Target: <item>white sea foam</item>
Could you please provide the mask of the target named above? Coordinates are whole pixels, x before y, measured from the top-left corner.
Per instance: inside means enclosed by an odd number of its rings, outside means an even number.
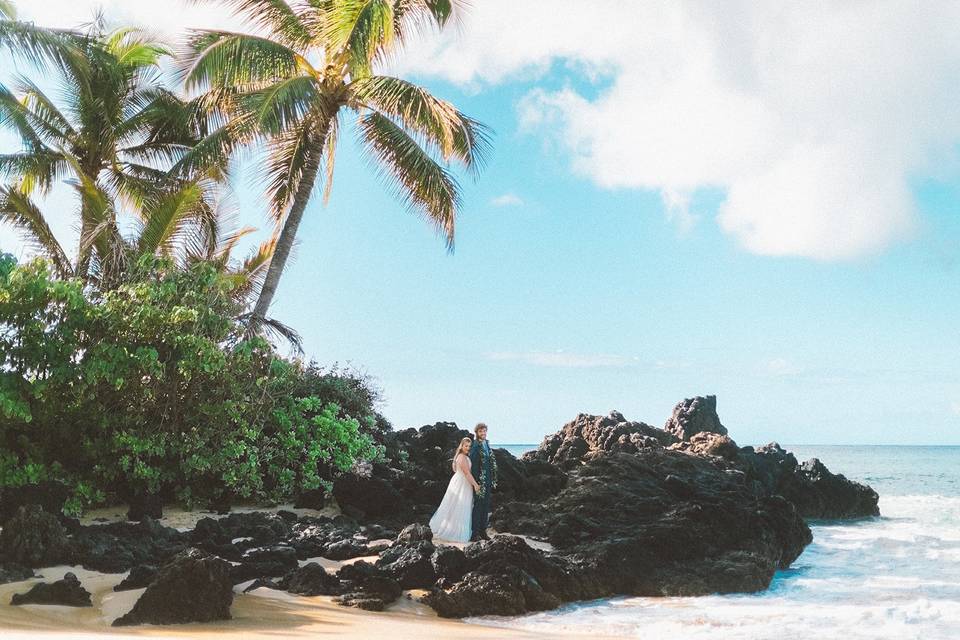
[[[960,448],[884,448],[866,447],[810,451],[834,470],[870,482],[881,495],[881,518],[842,523],[814,523],[814,541],[788,571],[779,572],[769,590],[760,594],[679,598],[624,598],[573,605],[558,610],[511,619],[483,618],[484,622],[543,633],[562,632],[640,637],[646,640],[769,640],[789,640],[814,637],[825,640],[960,640]]]

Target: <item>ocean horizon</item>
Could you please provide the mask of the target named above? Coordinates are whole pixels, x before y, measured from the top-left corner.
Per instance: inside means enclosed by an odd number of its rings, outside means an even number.
[[[808,637],[839,638],[846,640],[950,640],[958,637],[960,626],[960,445],[783,445],[801,461],[816,457],[837,473],[872,486],[880,495],[881,516],[851,521],[811,521],[814,540],[788,570],[778,571],[769,589],[760,593],[685,597],[649,598],[623,597],[569,605],[556,610],[510,618],[482,617],[471,621],[543,633],[587,633],[658,640],[714,638],[720,636],[727,640],[789,640]],[[502,446],[516,455],[536,446],[512,443]]]

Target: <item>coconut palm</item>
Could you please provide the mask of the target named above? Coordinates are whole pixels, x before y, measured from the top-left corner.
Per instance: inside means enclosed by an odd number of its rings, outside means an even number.
[[[489,142],[484,126],[412,82],[379,73],[379,68],[410,36],[426,27],[443,27],[455,13],[454,0],[238,0],[218,0],[248,22],[254,32],[194,31],[181,63],[186,89],[204,92],[204,100],[220,125],[182,160],[178,169],[189,172],[199,167],[222,167],[237,149],[251,145],[265,150],[266,157],[261,166],[272,214],[281,231],[252,317],[254,329],[269,309],[305,210],[320,182],[324,188],[324,203],[329,196],[338,138],[345,117],[354,115],[361,145],[398,196],[435,226],[452,250],[461,190],[449,167],[454,163],[469,170],[478,170]]]
[[[7,0],[0,0],[0,18],[10,20],[14,20],[16,17],[16,11],[15,7],[11,1]]]
[[[14,53],[56,73],[61,88],[59,100],[52,99],[32,79],[20,74],[14,80],[14,91],[0,84],[0,123],[19,135],[23,148],[17,153],[0,155],[0,172],[11,182],[2,189],[3,208],[0,217],[27,231],[28,237],[51,257],[60,271],[88,278],[119,268],[109,262],[123,253],[117,221],[118,203],[135,210],[172,187],[166,169],[205,133],[196,106],[183,101],[160,85],[160,61],[171,52],[135,28],[122,28],[107,32],[99,19],[85,32],[46,29],[14,20],[0,20],[0,42]],[[80,233],[75,262],[71,263],[62,248],[51,243],[52,236],[34,200],[65,180],[74,187],[77,195]]]

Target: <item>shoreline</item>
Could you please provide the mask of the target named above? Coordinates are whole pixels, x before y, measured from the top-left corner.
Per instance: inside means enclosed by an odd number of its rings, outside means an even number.
[[[144,589],[114,592],[113,588],[126,574],[107,574],[86,570],[79,566],[62,566],[37,569],[38,576],[28,580],[0,585],[0,629],[5,640],[25,640],[39,638],[108,638],[112,640],[155,637],[224,638],[247,640],[267,640],[281,638],[351,637],[359,638],[388,637],[394,640],[415,640],[456,637],[463,640],[485,640],[497,638],[520,639],[542,638],[543,634],[438,617],[430,608],[415,601],[417,592],[408,592],[384,612],[372,612],[333,604],[331,596],[299,596],[263,588],[244,594],[243,590],[250,582],[235,585],[231,620],[203,624],[163,625],[147,625],[117,629],[109,625],[131,608]],[[93,607],[72,607],[52,605],[9,605],[12,594],[25,591],[34,583],[61,579],[66,572],[73,572],[92,595]],[[558,633],[552,637],[573,639],[604,638],[594,634]]]

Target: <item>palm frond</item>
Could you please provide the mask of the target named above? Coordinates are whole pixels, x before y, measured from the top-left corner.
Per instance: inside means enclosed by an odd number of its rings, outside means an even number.
[[[145,220],[136,238],[136,247],[138,254],[154,254],[158,253],[170,255],[178,248],[184,245],[186,234],[197,233],[197,229],[204,225],[204,219],[210,217],[210,212],[204,199],[202,187],[195,182],[175,190],[165,192],[148,202],[145,208]]]
[[[389,50],[393,43],[395,34],[394,5],[392,0],[336,0],[329,3],[325,14],[324,39],[330,50],[345,55],[351,76],[356,79],[370,75],[373,63]]]
[[[381,174],[395,190],[396,194],[412,208],[425,216],[445,238],[448,248],[452,250],[454,242],[455,219],[460,199],[458,182],[438,163],[401,127],[384,115],[374,112],[361,118],[359,129],[368,154],[379,166]]]
[[[0,187],[0,220],[13,226],[20,232],[26,242],[51,261],[58,274],[62,277],[69,277],[74,274],[69,259],[50,228],[40,210],[27,194],[13,187]]]
[[[260,179],[264,182],[272,216],[278,222],[282,220],[305,179],[318,170],[322,156],[324,139],[318,130],[320,125],[314,118],[308,117],[296,128],[282,132],[270,139],[267,148],[267,157],[259,173]]]
[[[285,78],[261,90],[242,95],[243,109],[252,115],[260,134],[267,136],[273,136],[299,127],[302,120],[309,112],[319,110],[321,115],[325,115],[336,108],[325,105],[326,101],[315,78],[308,75]]]
[[[179,57],[180,61],[178,72],[188,90],[210,87],[256,87],[288,77],[300,69],[313,70],[305,58],[288,46],[264,37],[226,31],[197,30],[192,33],[184,50]]]
[[[44,28],[33,23],[14,20],[0,20],[0,47],[5,47],[16,57],[27,61],[38,66],[51,62],[62,69],[71,69],[78,70],[84,67],[83,57],[77,44],[85,38],[75,31]]]
[[[313,36],[301,16],[284,0],[192,0],[196,4],[210,4],[215,2],[228,8],[235,15],[242,18],[255,27],[266,30],[275,38],[291,46],[300,47],[306,46],[313,40]]]
[[[19,74],[16,78],[17,88],[22,95],[21,102],[24,107],[24,112],[35,129],[55,144],[66,145],[75,139],[76,133],[69,121],[49,97],[29,78]]]
[[[31,152],[0,155],[0,174],[16,179],[18,183],[18,189],[24,193],[30,193],[39,192],[43,194],[47,194],[56,182],[66,177],[68,166],[62,154],[46,148]]]
[[[0,18],[11,20],[15,20],[17,14],[16,9],[13,3],[9,0],[0,0]]]
[[[485,126],[463,114],[447,101],[436,98],[426,89],[408,81],[388,76],[373,76],[350,83],[351,94],[364,105],[397,120],[407,129],[417,134],[421,141],[437,148],[445,161],[456,160],[469,169],[479,171],[490,148],[490,132]]]

